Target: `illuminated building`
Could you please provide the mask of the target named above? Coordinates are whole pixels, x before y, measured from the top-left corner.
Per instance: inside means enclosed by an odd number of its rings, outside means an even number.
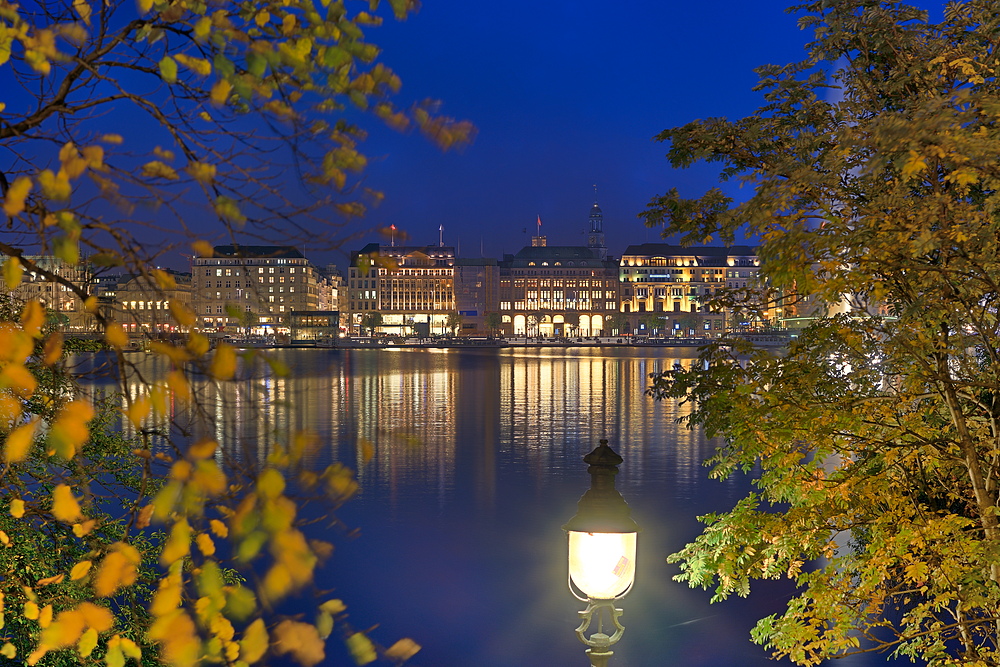
[[[645,331],[657,317],[662,318],[663,334],[681,337],[719,337],[727,327],[746,325],[736,313],[712,311],[703,302],[725,290],[757,289],[758,259],[754,249],[748,246],[718,247],[687,247],[656,243],[628,246],[620,261],[621,310],[629,316],[630,325],[634,330]]]
[[[350,332],[356,334],[362,332],[362,322],[368,313],[377,313],[382,317],[378,332],[389,334],[425,336],[447,333],[448,314],[456,313],[454,288],[455,252],[453,247],[443,245],[417,246],[400,246],[371,243],[358,251],[352,252],[348,278],[350,325]]]
[[[17,300],[23,301],[36,300],[49,311],[57,329],[68,332],[88,332],[94,330],[94,317],[84,310],[82,301],[65,281],[90,293],[94,281],[91,265],[84,260],[73,266],[54,256],[33,256],[25,255],[24,260],[37,266],[39,271],[30,270],[26,266],[22,280],[18,287],[8,294]]]
[[[169,303],[173,300],[191,306],[191,275],[167,271],[175,280],[176,285],[170,289],[160,289],[152,278],[140,275],[130,275],[121,278],[114,291],[114,319],[120,322],[124,330],[129,333],[165,333],[186,330],[180,327],[170,314]]]
[[[274,333],[288,331],[287,316],[293,311],[317,311],[319,303],[319,274],[299,250],[289,246],[215,246],[213,257],[192,257],[192,305],[202,328],[243,332]]]

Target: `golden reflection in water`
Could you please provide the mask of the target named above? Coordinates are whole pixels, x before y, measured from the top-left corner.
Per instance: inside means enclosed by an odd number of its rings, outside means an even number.
[[[582,457],[604,437],[627,460],[622,481],[629,486],[662,480],[676,486],[680,494],[692,493],[704,474],[700,466],[710,447],[698,432],[674,424],[684,409],[673,402],[656,402],[644,394],[651,373],[693,363],[694,349],[548,349],[532,350],[275,350],[274,356],[293,369],[289,377],[278,377],[261,361],[241,369],[240,379],[221,383],[191,378],[196,399],[191,408],[171,402],[170,413],[154,426],[165,433],[171,419],[175,438],[214,437],[227,453],[263,464],[276,445],[284,445],[297,430],[311,428],[319,432],[319,444],[305,456],[317,469],[336,460],[356,468],[363,496],[396,505],[417,494],[445,503],[461,497],[481,507],[494,507],[502,474],[526,475],[538,486],[552,475],[582,475]],[[135,355],[136,369],[126,383],[132,397],[147,392],[143,379],[162,380],[170,368],[165,360]],[[91,391],[110,396],[115,385],[94,384]],[[135,431],[126,419],[122,422],[127,434]]]

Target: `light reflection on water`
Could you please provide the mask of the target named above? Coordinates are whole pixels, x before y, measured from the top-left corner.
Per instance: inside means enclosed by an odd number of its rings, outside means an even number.
[[[193,435],[212,435],[232,452],[261,461],[296,429],[317,428],[321,443],[307,455],[317,468],[338,460],[356,468],[362,491],[340,514],[362,530],[360,539],[339,543],[327,584],[347,601],[356,627],[381,624],[374,636],[385,645],[408,635],[426,647],[410,663],[422,667],[546,667],[586,663],[574,633],[578,607],[565,588],[565,537],[559,527],[575,512],[575,502],[589,484],[582,458],[604,437],[625,459],[617,482],[641,526],[636,589],[623,602],[626,633],[612,660],[617,667],[672,665],[724,667],[774,664],[747,638],[754,619],[779,611],[788,587],[762,584],[749,599],[708,606],[708,594],[670,581],[677,569],[663,560],[699,532],[696,516],[727,509],[748,490],[747,480],[709,481],[701,462],[715,446],[696,432],[674,424],[683,409],[673,402],[656,402],[643,394],[652,373],[692,363],[697,353],[693,348],[551,348],[520,350],[277,350],[274,355],[293,369],[289,378],[277,377],[262,364],[243,370],[246,379],[216,385],[194,382],[205,415],[195,418],[174,406],[174,417]],[[145,377],[163,377],[168,369],[163,360],[134,358]],[[353,664],[333,646],[328,664]],[[131,380],[130,393],[142,391],[140,382]],[[95,393],[108,392],[108,385],[93,384]],[[886,664],[853,660],[842,665]]]

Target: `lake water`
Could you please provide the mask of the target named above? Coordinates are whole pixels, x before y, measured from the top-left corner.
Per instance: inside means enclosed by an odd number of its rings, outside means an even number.
[[[362,491],[337,514],[358,536],[331,527],[323,532],[337,547],[320,583],[348,604],[351,622],[385,646],[409,636],[424,647],[408,664],[419,667],[546,667],[588,664],[574,631],[582,604],[569,595],[566,583],[566,537],[560,527],[575,513],[577,500],[590,484],[582,458],[604,437],[625,460],[616,481],[641,528],[635,589],[620,602],[626,631],[610,664],[619,667],[751,667],[777,664],[748,639],[755,619],[780,611],[791,590],[786,583],[759,583],[750,597],[709,605],[710,594],[672,581],[678,569],[664,560],[700,532],[696,516],[728,509],[750,488],[747,479],[711,481],[701,463],[715,447],[698,433],[675,425],[679,406],[644,396],[649,374],[691,362],[697,353],[691,348],[544,348],[509,350],[275,350],[274,355],[293,369],[291,377],[263,376],[227,384],[221,393],[202,385],[214,435],[229,448],[261,460],[286,431],[308,425],[319,430],[322,444],[309,454],[316,467],[338,460],[355,468]],[[328,665],[354,664],[336,641],[331,641]],[[887,664],[881,656],[864,656],[836,662],[850,667]],[[149,360],[138,365],[150,377],[161,375],[161,362]]]

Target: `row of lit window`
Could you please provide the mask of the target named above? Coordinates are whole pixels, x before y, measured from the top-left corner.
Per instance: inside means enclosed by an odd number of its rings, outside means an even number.
[[[226,268],[218,268],[214,269],[214,275],[219,277],[224,276],[230,277],[233,276],[240,276],[247,277],[255,271],[252,268],[244,267],[234,269]],[[272,274],[277,273],[281,274],[285,273],[285,266],[280,266],[276,267],[272,266],[266,267],[257,267],[256,273],[261,274],[267,273]],[[213,269],[206,267],[204,276],[213,276]],[[288,273],[292,274],[296,274],[296,266],[288,267]]]
[[[512,302],[508,301],[500,301],[500,310],[504,311],[515,310],[519,311],[534,310],[601,310],[601,302],[597,301],[592,302],[588,301],[551,302],[543,301],[514,301],[512,309]],[[605,301],[603,310],[617,310],[617,304],[613,301]]]

